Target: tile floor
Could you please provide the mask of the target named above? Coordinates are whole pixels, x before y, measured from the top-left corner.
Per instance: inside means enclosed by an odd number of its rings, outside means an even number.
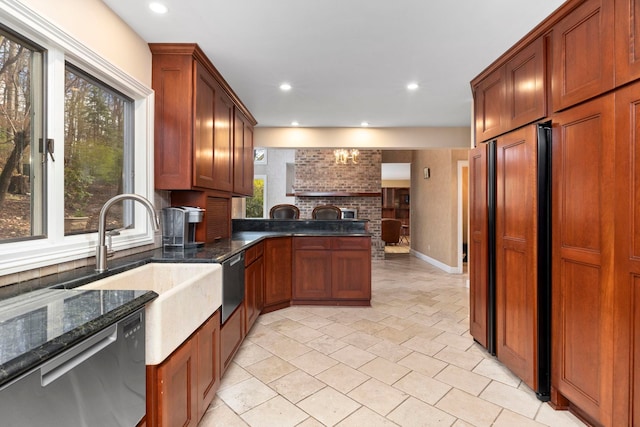
[[[222,380],[220,391],[198,427],[268,426],[456,426],[583,426],[581,422],[568,412],[557,411],[537,400],[531,390],[473,341],[468,332],[468,291],[465,275],[449,275],[412,256],[396,255],[385,261],[373,261],[372,308],[295,306],[261,316],[245,341]]]

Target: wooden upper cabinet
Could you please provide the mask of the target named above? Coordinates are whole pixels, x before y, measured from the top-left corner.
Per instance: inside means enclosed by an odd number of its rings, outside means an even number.
[[[544,38],[540,37],[514,55],[505,65],[506,102],[508,116],[506,120],[509,129],[514,129],[526,124],[531,123],[546,116],[546,65],[544,43]]]
[[[613,1],[607,0],[586,0],[556,24],[552,29],[552,44],[553,58],[552,81],[552,103],[553,111],[559,111],[608,91],[614,87],[614,18]]]
[[[225,191],[233,191],[233,185],[233,104],[225,93],[219,88],[216,94],[214,112],[214,139],[213,162],[214,189]]]
[[[518,51],[503,64],[473,84],[475,101],[475,127],[477,143],[493,138],[510,130],[535,121],[546,116],[546,83],[544,37],[539,37],[532,42]]]
[[[253,196],[253,176],[254,172],[253,151],[253,128],[245,117],[239,110],[235,109],[234,114],[234,168],[233,193],[239,195]]]
[[[155,188],[166,190],[216,190],[231,193],[234,189],[234,137],[236,110],[243,118],[241,149],[243,153],[247,144],[252,144],[252,128],[257,123],[212,64],[196,44],[153,44],[149,45],[152,52],[152,85],[155,92]],[[252,173],[252,163],[244,167],[249,158],[245,155],[235,166],[244,174]],[[239,194],[251,194],[245,191]]]
[[[621,85],[634,80],[640,78],[640,0],[615,0],[615,57],[615,82],[617,86]]]
[[[216,178],[214,174],[214,164],[213,160],[215,145],[214,125],[215,119],[215,108],[218,89],[216,82],[208,71],[200,64],[195,62],[195,87],[194,91],[195,97],[194,131],[193,140],[193,186],[212,189],[216,189]],[[187,141],[184,145],[188,145]]]
[[[192,120],[194,107],[192,102],[194,86],[192,80],[194,72],[194,61],[190,56],[184,55],[179,56],[171,55],[154,55],[153,59],[152,80],[152,85],[155,91],[155,118],[154,123],[155,145],[154,155],[155,169],[155,186],[159,189],[190,189],[192,185],[193,154],[191,149],[192,131]]]
[[[474,101],[476,142],[485,141],[502,133],[507,127],[505,120],[506,94],[505,87],[504,68],[502,67],[494,71],[475,85],[473,90],[474,94]]]

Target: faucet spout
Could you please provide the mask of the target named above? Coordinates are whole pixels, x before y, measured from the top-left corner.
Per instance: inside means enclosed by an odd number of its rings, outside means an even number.
[[[116,203],[123,200],[132,200],[140,202],[147,210],[154,227],[154,231],[159,231],[160,227],[160,223],[153,204],[147,199],[137,194],[119,194],[108,200],[101,208],[99,219],[98,242],[96,249],[96,266],[95,271],[100,273],[107,270],[107,253],[108,249],[106,243],[106,217],[109,209]]]

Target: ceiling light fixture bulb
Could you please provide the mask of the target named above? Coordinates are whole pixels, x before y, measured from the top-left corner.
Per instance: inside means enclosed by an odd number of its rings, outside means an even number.
[[[167,13],[168,9],[165,5],[157,2],[153,2],[149,4],[149,8],[154,12],[159,14],[163,14]]]
[[[407,89],[410,90],[417,90],[419,87],[420,86],[416,83],[414,82],[407,84]]]
[[[288,83],[283,83],[280,85],[280,89],[283,91],[287,91],[291,90],[292,86]]]
[[[369,125],[369,123],[365,121],[363,121],[362,123],[361,121],[361,126],[364,127],[370,126]]]
[[[291,125],[295,127],[295,126],[299,126],[299,122],[295,121],[293,121],[292,120]]]

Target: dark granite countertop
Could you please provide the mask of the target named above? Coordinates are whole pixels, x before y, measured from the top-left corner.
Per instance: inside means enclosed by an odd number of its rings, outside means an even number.
[[[371,236],[366,230],[367,220],[233,220],[233,237],[198,247],[179,250],[160,248],[125,257],[108,260],[108,270],[102,273],[95,273],[93,265],[0,287],[0,386],[37,367],[42,363],[137,310],[158,296],[155,292],[137,291],[73,290],[77,287],[152,262],[176,262],[219,263],[256,243],[269,237],[290,236]]]
[[[43,363],[141,308],[158,296],[155,292],[143,291],[72,290],[54,289],[42,289],[0,301],[0,387],[23,374],[36,368]]]

